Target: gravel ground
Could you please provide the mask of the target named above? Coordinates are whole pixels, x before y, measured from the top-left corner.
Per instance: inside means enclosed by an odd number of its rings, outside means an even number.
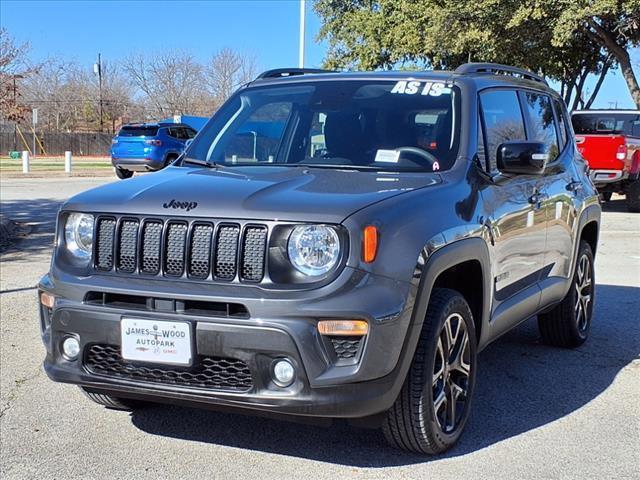
[[[339,423],[331,427],[306,426],[272,420],[159,405],[132,413],[109,411],[87,401],[76,387],[49,382],[41,367],[44,350],[39,338],[35,284],[48,267],[54,214],[63,198],[111,179],[4,179],[0,185],[3,215],[30,224],[31,234],[0,256],[0,473],[3,478],[115,478],[119,479],[196,478],[406,478],[631,478],[640,479],[640,215],[627,214],[619,197],[605,206],[597,264],[598,292],[592,336],[584,346],[573,351],[551,348],[540,344],[534,319],[526,322],[481,353],[477,390],[470,421],[459,445],[445,456],[427,459],[387,448],[377,431],[357,429]]]

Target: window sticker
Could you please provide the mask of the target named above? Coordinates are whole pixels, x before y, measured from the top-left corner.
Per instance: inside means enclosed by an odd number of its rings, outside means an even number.
[[[400,154],[400,152],[393,150],[388,150],[380,149],[376,151],[375,162],[386,163],[398,163]]]
[[[434,96],[436,97],[444,94],[447,95],[451,94],[451,89],[454,84],[446,84],[442,82],[433,82],[407,81],[403,80],[397,82],[389,93],[394,94],[414,95],[416,94]]]
[[[439,171],[440,169],[439,163],[438,161],[434,161],[432,165],[432,171]]]

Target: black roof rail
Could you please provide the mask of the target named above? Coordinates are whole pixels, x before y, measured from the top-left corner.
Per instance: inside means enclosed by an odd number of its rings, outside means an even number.
[[[336,71],[334,70],[314,69],[310,68],[282,68],[276,69],[268,70],[264,72],[257,76],[255,80],[269,78],[279,78],[309,74],[330,73],[336,73]]]
[[[548,85],[547,81],[541,76],[527,70],[522,69],[506,65],[494,63],[480,63],[472,62],[470,63],[466,63],[456,68],[455,73],[461,74],[476,73],[484,73],[505,74],[519,77],[530,80],[536,81]]]

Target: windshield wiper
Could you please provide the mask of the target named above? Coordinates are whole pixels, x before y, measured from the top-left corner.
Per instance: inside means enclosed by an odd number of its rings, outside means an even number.
[[[188,164],[201,166],[209,168],[216,168],[219,166],[215,163],[211,162],[207,162],[207,161],[194,158],[185,158],[182,163],[184,164]]]

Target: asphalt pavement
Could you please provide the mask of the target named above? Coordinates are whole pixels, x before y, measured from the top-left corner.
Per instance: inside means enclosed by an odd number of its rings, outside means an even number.
[[[106,182],[112,178],[0,179],[2,215],[28,225],[29,234],[0,255],[0,476],[4,479],[45,479],[106,478],[123,479],[346,478],[470,478],[541,479],[554,478],[640,479],[640,214],[626,214],[623,200],[617,197],[604,206],[603,223],[596,264],[597,294],[591,339],[577,350],[556,349],[541,344],[533,318],[488,347],[479,357],[478,381],[471,417],[459,445],[444,456],[430,458],[407,454],[387,447],[379,431],[354,428],[340,422],[328,428],[218,412],[159,405],[130,413],[107,410],[87,400],[76,387],[50,382],[41,368],[44,351],[39,335],[35,284],[49,266],[55,214],[62,200],[75,193]]]

